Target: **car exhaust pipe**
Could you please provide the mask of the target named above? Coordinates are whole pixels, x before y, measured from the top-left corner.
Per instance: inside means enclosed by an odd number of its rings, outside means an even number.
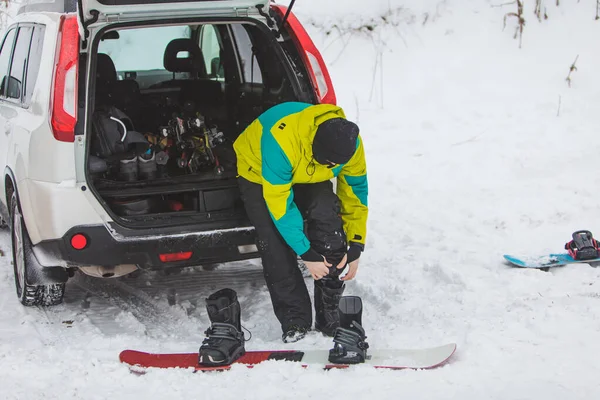
[[[87,275],[94,277],[101,278],[115,278],[123,276],[131,273],[138,269],[137,265],[131,264],[120,264],[122,265],[110,266],[87,266],[79,267],[80,270]]]
[[[107,278],[114,277],[115,273],[115,267],[100,267],[99,270],[100,273],[103,278]]]

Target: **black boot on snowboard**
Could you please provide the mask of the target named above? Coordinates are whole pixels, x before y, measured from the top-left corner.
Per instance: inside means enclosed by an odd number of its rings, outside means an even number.
[[[217,366],[230,364],[245,354],[244,341],[244,335],[241,329],[241,309],[238,301],[236,292],[231,289],[222,289],[210,295],[206,300],[206,306],[211,323],[211,327],[205,331],[206,336],[199,351],[199,364],[206,366]]]
[[[344,282],[337,279],[330,279],[324,278],[314,282],[314,296],[315,318],[315,330],[319,331],[328,336],[333,336],[335,331],[340,325],[340,317],[338,309],[345,287]]]
[[[336,364],[354,364],[363,363],[367,358],[367,350],[369,346],[365,340],[366,338],[365,331],[362,326],[362,302],[359,296],[346,296],[341,298],[339,305],[339,312],[340,326],[335,330],[334,339],[334,347],[329,352],[329,361]]]

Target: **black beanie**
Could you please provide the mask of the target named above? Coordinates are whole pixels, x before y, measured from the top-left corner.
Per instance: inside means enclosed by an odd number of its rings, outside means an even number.
[[[359,129],[356,124],[343,118],[333,118],[322,123],[318,126],[313,143],[313,156],[317,162],[324,164],[328,161],[338,164],[345,164],[351,159],[355,152],[357,147],[357,137],[359,133]]]

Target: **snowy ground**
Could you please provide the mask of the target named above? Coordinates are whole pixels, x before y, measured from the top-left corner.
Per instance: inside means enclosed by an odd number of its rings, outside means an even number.
[[[163,370],[136,377],[116,360],[121,348],[181,352],[197,350],[208,322],[201,299],[226,284],[239,292],[243,308],[243,324],[254,333],[247,349],[284,348],[257,263],[226,264],[211,272],[193,268],[178,275],[148,273],[119,280],[100,281],[80,276],[69,282],[65,304],[48,310],[22,308],[15,299],[7,233],[0,234],[0,247],[3,251],[0,283],[0,398],[17,399],[191,398],[254,399],[286,398],[551,399],[591,399],[600,397],[600,269],[583,264],[543,271],[510,268],[501,261],[504,253],[544,253],[559,250],[574,230],[588,229],[600,236],[600,204],[596,195],[600,182],[597,169],[600,54],[597,49],[600,21],[594,21],[595,1],[545,1],[549,19],[539,23],[532,14],[533,1],[527,1],[522,49],[513,37],[514,21],[510,18],[503,32],[503,14],[516,11],[516,6],[493,7],[485,0],[431,0],[369,3],[346,0],[344,10],[338,8],[341,2],[306,0],[297,3],[297,11],[327,58],[340,103],[361,128],[368,156],[370,191],[369,239],[357,280],[349,284],[347,292],[364,298],[364,321],[371,345],[378,348],[427,346],[456,341],[458,350],[450,363],[439,369],[426,371],[378,371],[362,367],[344,371],[304,370],[293,364],[264,364],[252,370],[239,367],[228,373],[202,374]],[[401,3],[408,9],[387,14],[396,27],[340,35],[335,29],[328,35],[319,25],[334,23],[344,28],[365,25]],[[330,340],[314,334],[296,346],[302,348],[329,348]],[[571,64],[579,54],[570,89],[565,81]],[[168,305],[177,288],[176,306]]]

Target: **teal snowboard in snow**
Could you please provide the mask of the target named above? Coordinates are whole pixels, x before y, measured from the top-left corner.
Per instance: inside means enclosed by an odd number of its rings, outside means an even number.
[[[504,255],[504,258],[514,266],[526,268],[537,268],[544,269],[576,263],[587,263],[594,267],[600,265],[600,244],[593,237],[592,233],[587,230],[579,230],[572,234],[572,240],[564,245],[564,249],[568,251],[565,253],[551,254],[539,256],[533,256],[517,257],[510,255]]]
[[[567,253],[560,253],[558,254],[552,254],[541,256],[530,256],[518,257],[510,255],[504,255],[505,259],[514,266],[526,268],[542,268],[557,267],[575,263],[587,263],[595,267],[600,264],[600,258],[596,258],[585,260],[577,260]]]

